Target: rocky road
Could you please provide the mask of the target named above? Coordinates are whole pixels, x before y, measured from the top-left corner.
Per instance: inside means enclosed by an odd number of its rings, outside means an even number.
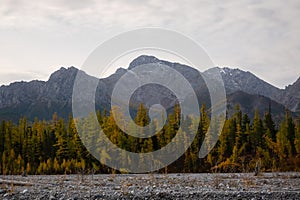
[[[252,174],[246,174],[235,173],[233,174],[150,174],[108,175],[58,175],[30,176],[26,177],[18,176],[0,176],[0,199],[26,199],[30,200],[37,199],[45,199],[49,200],[60,199],[90,199],[94,200],[103,199],[223,199],[300,199],[300,173],[266,173],[255,176]]]

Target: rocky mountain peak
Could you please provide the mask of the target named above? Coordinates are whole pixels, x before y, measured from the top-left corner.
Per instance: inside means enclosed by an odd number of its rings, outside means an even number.
[[[128,71],[125,69],[120,67],[120,68],[117,69],[115,73],[117,74],[121,74],[122,75],[126,73]]]
[[[145,64],[153,63],[157,63],[161,61],[157,58],[153,56],[146,55],[142,55],[138,57],[131,62],[128,68],[130,70],[137,66]]]
[[[218,67],[217,69],[218,69],[223,79],[225,87],[227,93],[230,94],[237,91],[243,91],[249,94],[262,95],[278,101],[278,96],[282,91],[279,89],[259,78],[250,72],[241,70],[239,69],[233,69],[225,67],[223,68]],[[211,76],[211,74],[215,68],[207,70],[203,73]]]
[[[20,116],[26,116],[30,119],[37,117],[43,119],[49,119],[55,111],[59,116],[67,118],[72,110],[72,95],[74,83],[77,73],[83,73],[85,78],[84,81],[90,81],[96,79],[73,67],[66,68],[62,67],[51,75],[48,81],[44,82],[42,81],[20,82],[13,83],[8,86],[4,86],[0,87],[0,120],[5,118],[17,121]],[[293,84],[289,86],[284,90],[281,90],[264,81],[253,74],[239,69],[224,68],[216,67],[201,73],[214,80],[215,69],[218,69],[223,79],[228,99],[235,103],[241,103],[244,108],[249,108],[249,112],[256,104],[263,109],[261,105],[270,100],[257,100],[259,95],[269,98],[296,112],[300,111],[300,78]],[[198,97],[198,101],[205,104],[209,107],[210,103],[209,94],[205,83],[197,70],[188,66],[177,63],[161,60],[153,56],[142,55],[133,60],[130,64],[128,68],[130,70],[139,65],[150,63],[164,64],[180,72],[190,83]],[[105,79],[100,79],[96,94],[97,103],[96,108],[109,108],[111,95],[114,87],[120,77],[129,70],[120,68],[113,74]],[[144,100],[150,104],[164,101],[167,106],[175,102],[172,93],[164,90],[154,85],[143,88],[135,93],[132,99],[137,103],[141,100],[144,104]],[[252,95],[247,95],[240,93],[235,93],[239,91]],[[252,102],[250,108],[248,100]],[[279,107],[276,103],[274,107]],[[159,99],[155,97],[163,97]]]
[[[237,68],[236,68],[222,67],[224,68],[219,68],[221,74],[228,75],[234,75],[242,73],[249,73],[248,71],[246,72],[241,70]]]
[[[68,68],[62,67],[58,70],[51,74],[50,79],[49,77],[49,81],[52,80],[57,81],[58,79],[62,79],[66,78],[70,76],[70,74],[76,74],[78,71],[78,69],[72,66]]]

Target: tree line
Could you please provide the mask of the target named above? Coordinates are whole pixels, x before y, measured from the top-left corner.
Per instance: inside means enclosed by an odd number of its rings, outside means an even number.
[[[186,173],[207,172],[253,172],[258,162],[262,171],[300,171],[300,117],[293,119],[288,110],[284,119],[276,126],[272,118],[271,112],[266,112],[261,119],[257,109],[252,120],[236,106],[235,112],[231,117],[227,117],[222,132],[216,145],[205,158],[199,160],[199,151],[207,133],[210,122],[209,114],[204,104],[201,108],[201,114],[199,118],[191,116],[181,118],[178,104],[167,117],[167,122],[164,126],[156,135],[149,138],[137,138],[124,133],[116,124],[111,111],[97,112],[98,121],[106,136],[117,146],[128,151],[139,153],[151,152],[160,149],[172,141],[178,131],[182,131],[186,134],[196,128],[197,134],[187,151],[177,160],[165,168],[157,171],[163,173],[177,173],[182,172]],[[102,164],[89,153],[83,144],[76,129],[75,120],[70,116],[67,121],[54,114],[52,120],[48,121],[35,119],[34,122],[30,122],[24,117],[20,119],[18,125],[8,121],[2,121],[0,125],[0,173],[4,175],[13,174],[20,174],[24,172],[28,174],[54,174],[87,173],[121,173]],[[135,123],[141,126],[149,125],[150,121],[146,107],[141,103],[134,118]],[[119,159],[123,162],[130,162],[121,156],[114,158],[103,155],[103,159]],[[101,143],[100,138],[95,137],[91,141]],[[156,130],[158,126],[154,124],[151,129]],[[92,126],[86,121],[82,121],[87,126]],[[183,129],[179,130],[180,125]]]

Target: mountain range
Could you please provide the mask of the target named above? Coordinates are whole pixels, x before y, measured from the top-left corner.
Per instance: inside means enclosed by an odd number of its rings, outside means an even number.
[[[28,82],[16,82],[9,85],[0,87],[0,120],[11,120],[18,123],[19,118],[25,116],[31,121],[35,118],[49,120],[55,112],[61,117],[67,119],[72,112],[72,95],[74,82],[77,74],[81,72],[87,81],[97,79],[74,67],[66,68],[62,68],[50,75],[49,81],[41,81],[35,80]],[[271,108],[274,119],[278,121],[284,117],[287,109],[294,115],[299,115],[300,111],[300,76],[295,83],[288,86],[284,89],[280,89],[270,84],[259,78],[250,72],[237,69],[215,67],[202,72],[202,75],[213,78],[213,71],[218,70],[222,76],[226,91],[228,114],[231,115],[234,111],[235,105],[239,104],[242,111],[248,114],[250,118],[254,115],[255,109],[258,109],[262,115]],[[182,74],[190,83],[194,90],[200,103],[205,103],[209,109],[210,103],[209,94],[205,82],[200,74],[194,68],[178,63],[161,60],[153,56],[142,55],[133,60],[127,69],[123,68],[119,68],[115,73],[106,78],[98,79],[98,85],[96,93],[96,109],[110,108],[111,97],[113,89],[118,80],[128,71],[139,65],[151,63],[152,64],[163,64],[171,67]],[[132,105],[137,105],[142,102],[148,107],[154,104],[159,103],[164,106],[174,105],[177,101],[175,96],[171,91],[164,87],[152,84],[144,86],[135,91],[131,99]]]

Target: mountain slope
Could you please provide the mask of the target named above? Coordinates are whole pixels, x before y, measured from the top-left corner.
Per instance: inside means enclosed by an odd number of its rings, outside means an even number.
[[[280,101],[289,108],[293,111],[299,113],[300,113],[300,76],[297,81],[291,85],[287,86],[284,91],[283,95],[280,97]]]
[[[13,83],[8,86],[1,86],[0,89],[0,119],[9,119],[13,121],[17,121],[20,117],[26,115],[28,112],[28,107],[33,103],[34,103],[39,96],[42,91],[45,84],[45,82],[41,81],[32,81],[30,82],[17,82]]]
[[[156,70],[155,65],[163,64],[173,68],[179,72],[189,81],[195,92],[200,103],[205,103],[209,109],[210,101],[208,90],[202,77],[196,70],[186,65],[160,60],[152,56],[139,56],[130,63],[128,69],[119,68],[115,73],[106,78],[99,80],[73,67],[67,68],[62,68],[51,75],[47,82],[40,81],[22,82],[13,83],[8,86],[0,86],[0,119],[9,119],[15,122],[22,116],[26,116],[32,121],[36,116],[40,119],[50,119],[55,111],[60,116],[64,118],[68,118],[72,111],[72,95],[74,82],[77,74],[80,73],[84,76],[84,81],[91,81],[95,80],[99,81],[95,97],[96,99],[96,109],[110,108],[111,95],[115,85],[120,78],[129,70],[133,69],[139,65],[150,63],[154,64],[154,70]],[[204,72],[205,75],[213,79],[212,71],[216,69],[220,71],[224,82],[228,100],[228,114],[232,113],[233,108],[235,104],[240,104],[242,109],[252,117],[256,106],[262,112],[268,111],[265,109],[271,104],[273,113],[281,117],[285,106],[294,110],[299,110],[300,94],[300,80],[289,86],[285,90],[281,90],[265,82],[249,72],[245,72],[239,69],[219,68],[214,68]],[[159,103],[163,105],[168,109],[172,107],[177,101],[174,94],[168,89],[155,84],[151,84],[142,87],[135,91],[131,99],[132,105],[137,105],[142,102],[148,106]],[[123,89],[126,91],[126,84]]]
[[[283,91],[262,80],[251,73],[247,71],[247,72],[243,71],[239,69],[222,68],[216,67],[220,73],[223,79],[225,87],[227,94],[230,94],[238,91],[242,91],[246,93],[251,94],[262,95],[270,98],[277,102],[279,93],[280,95]],[[206,71],[205,70],[204,74],[210,73],[209,72],[213,69],[210,69]]]
[[[276,102],[285,106],[290,110],[294,112],[300,112],[300,78],[293,84],[287,87],[283,90],[276,87],[262,80],[250,72],[246,72],[239,69],[222,68],[216,67],[217,68],[210,69],[204,72],[204,74],[209,74],[214,69],[218,69],[223,79],[226,91],[227,94],[231,94],[238,91],[242,91],[249,94],[257,95],[261,95],[269,98]]]
[[[261,95],[255,95],[246,93],[242,91],[238,91],[230,94],[227,97],[228,105],[227,103],[228,113],[230,116],[234,113],[236,104],[237,105],[239,105],[241,110],[243,113],[247,113],[251,120],[254,116],[254,113],[256,109],[260,112],[260,116],[263,117],[264,113],[269,112],[269,108],[270,109],[274,119],[274,121],[278,122],[285,117],[286,111],[286,107],[272,100],[271,99]]]

